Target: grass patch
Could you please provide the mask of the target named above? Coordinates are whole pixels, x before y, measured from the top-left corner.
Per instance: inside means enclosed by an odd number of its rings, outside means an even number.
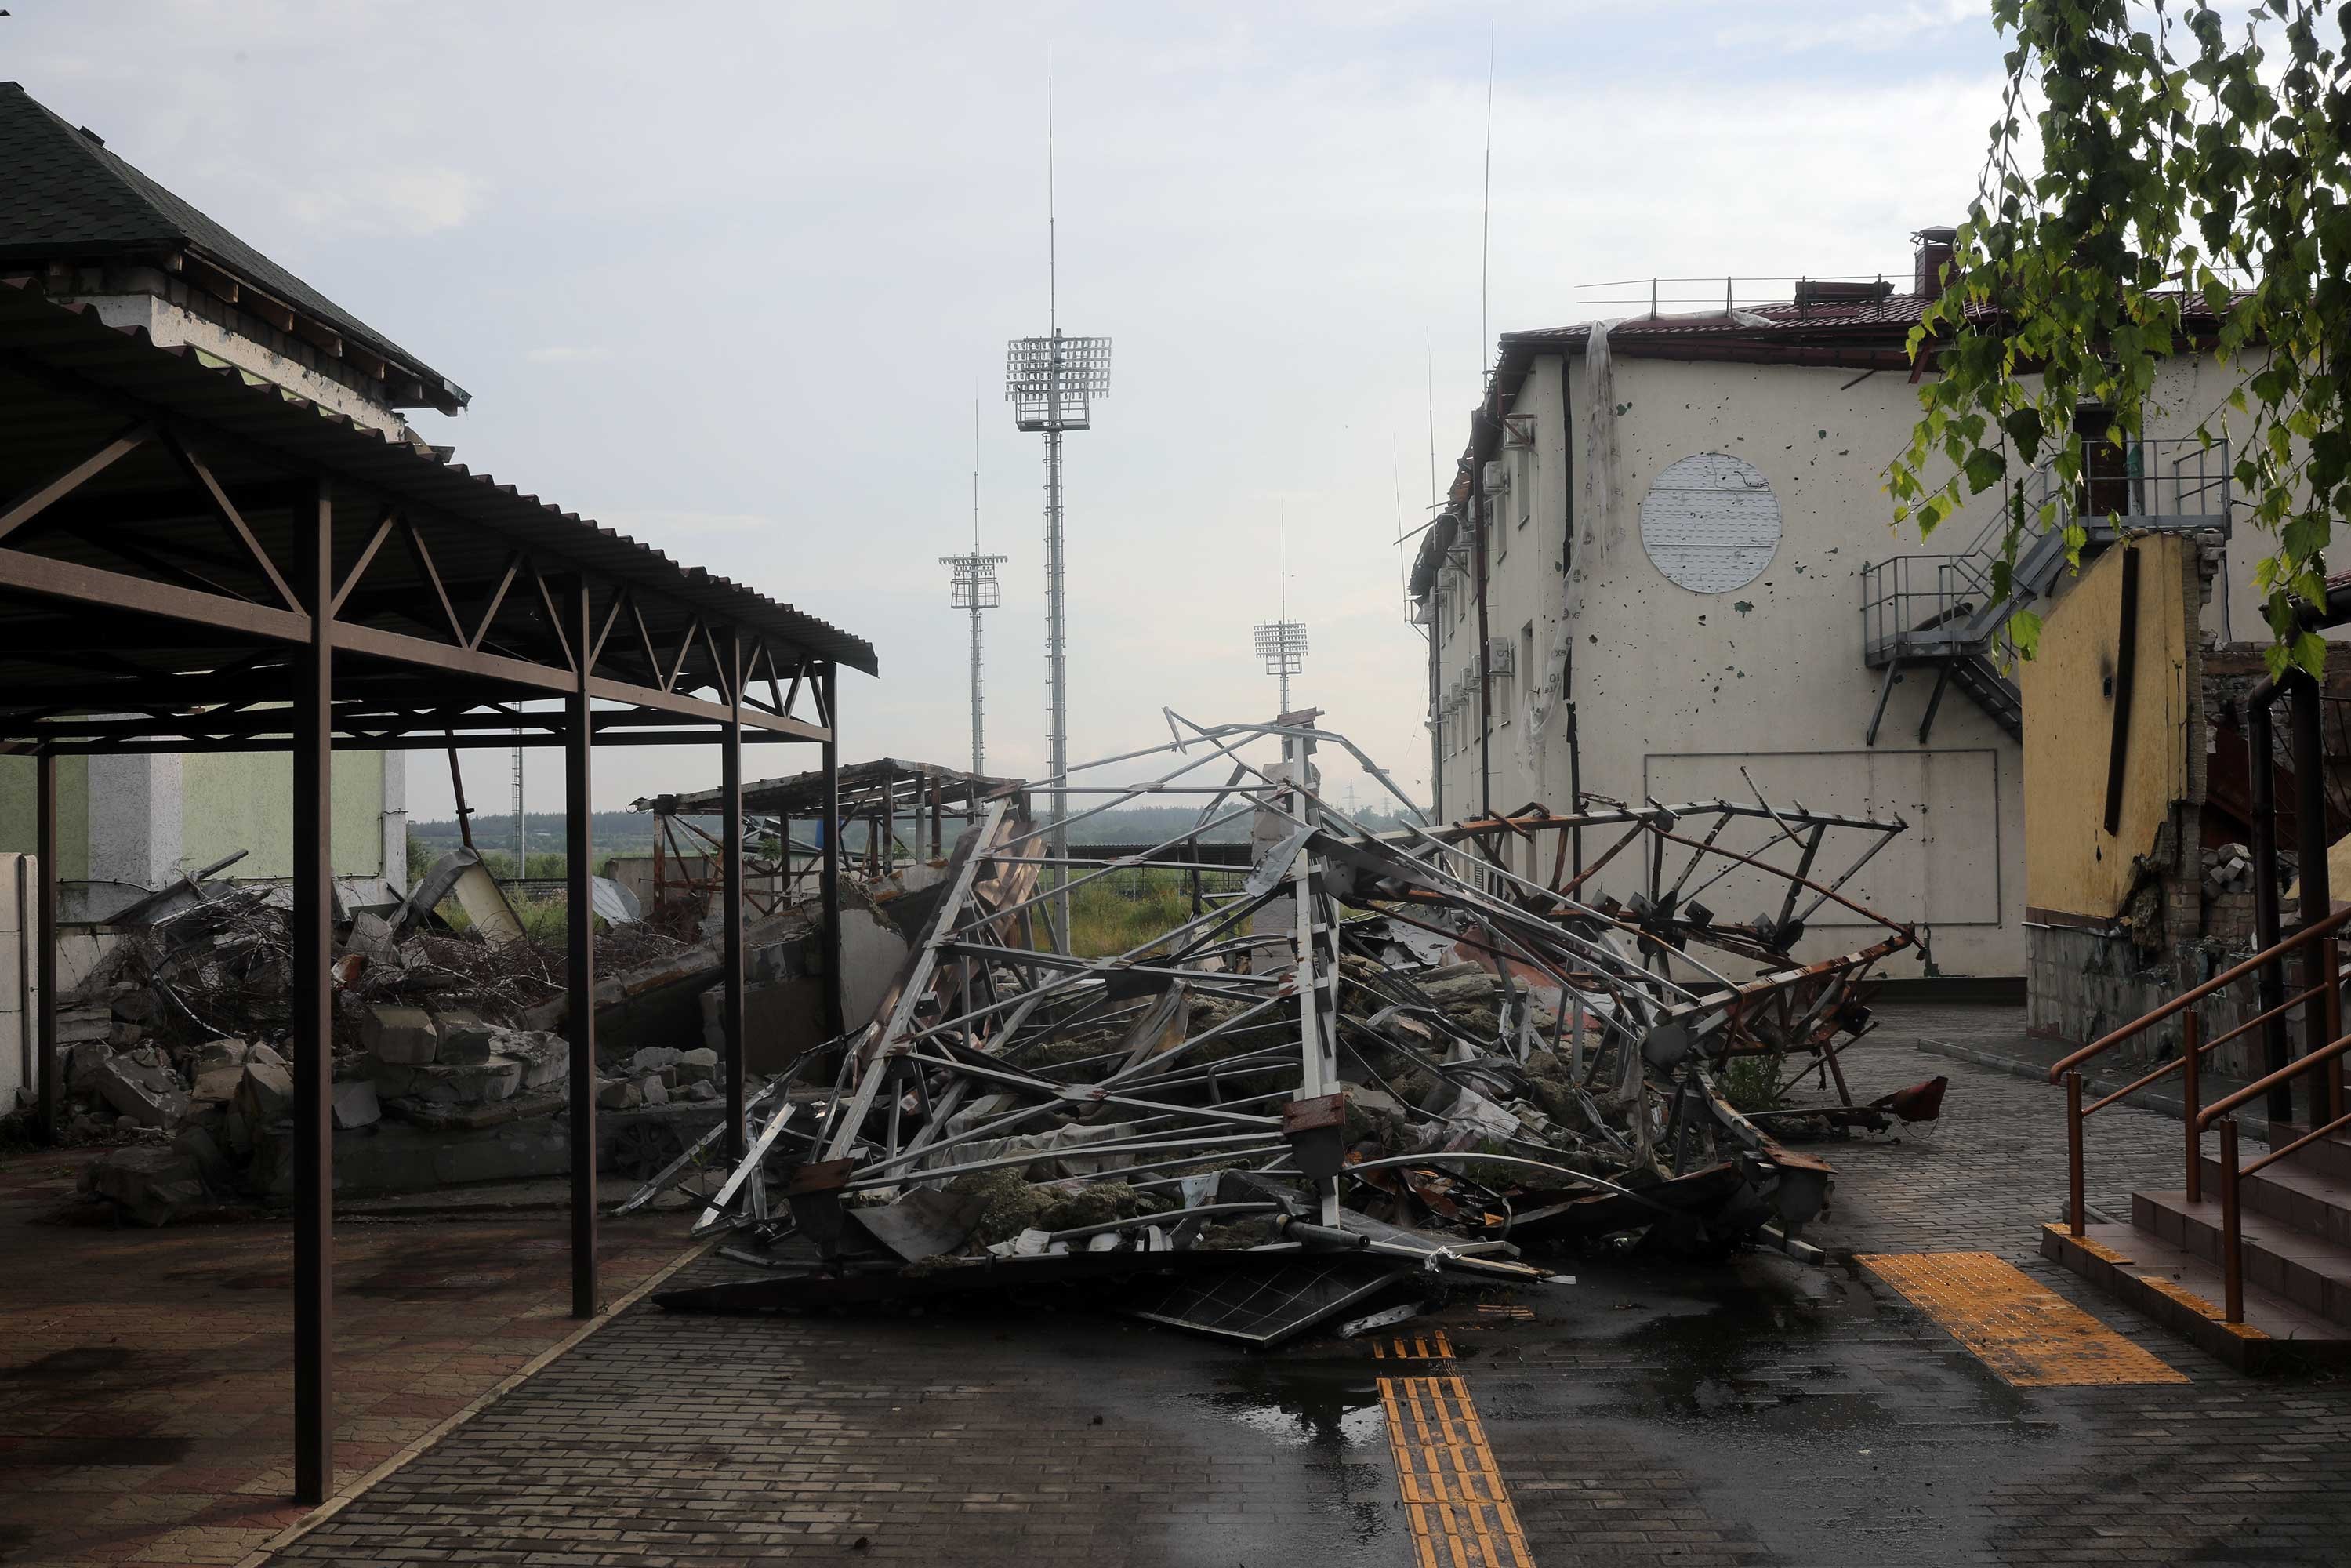
[[[1194,915],[1189,873],[1161,868],[1136,868],[1113,873],[1080,887],[1071,894],[1071,952],[1078,956],[1102,957],[1129,951],[1188,922]],[[1204,896],[1239,890],[1243,873],[1202,872],[1199,883]]]

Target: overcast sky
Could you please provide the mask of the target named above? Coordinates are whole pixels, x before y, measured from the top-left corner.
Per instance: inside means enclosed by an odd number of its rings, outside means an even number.
[[[1000,393],[1005,340],[1046,329],[1046,71],[1055,76],[1062,329],[1115,340],[1112,395],[1068,447],[1072,757],[1081,758],[1164,739],[1163,705],[1205,722],[1270,716],[1275,686],[1248,654],[1252,622],[1274,618],[1278,520],[1288,517],[1290,610],[1312,640],[1297,701],[1314,703],[1426,800],[1425,644],[1405,622],[1396,534],[1426,516],[1432,402],[1441,469],[1461,451],[1481,371],[1479,205],[1492,26],[1490,334],[1624,313],[1596,284],[1634,277],[1908,273],[1908,233],[1962,214],[1997,102],[1998,45],[1982,0],[1614,0],[1502,6],[1407,3],[1116,5],[325,4],[323,0],[6,0],[0,71],[474,393],[468,413],[419,423],[466,463],[864,635],[878,648],[882,677],[845,676],[844,755],[967,761],[966,632],[935,559],[970,541],[973,399],[979,398],[983,538],[1008,557],[1003,607],[987,618],[990,770],[1039,773],[1043,754],[1040,438],[1014,432]],[[599,758],[596,804],[716,782],[715,753],[629,749]],[[510,800],[507,758],[473,754],[468,794],[493,810]],[[448,814],[446,770],[419,755],[409,799],[420,819]],[[560,810],[559,761],[536,753],[530,808]],[[812,750],[771,748],[755,772],[816,765]]]

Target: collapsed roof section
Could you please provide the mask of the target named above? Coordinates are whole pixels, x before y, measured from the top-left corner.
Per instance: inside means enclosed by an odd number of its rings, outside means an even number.
[[[682,1185],[706,1201],[701,1230],[734,1227],[765,1248],[797,1237],[799,1254],[729,1249],[768,1277],[663,1299],[678,1309],[763,1311],[1061,1281],[1142,1290],[1165,1322],[1228,1321],[1240,1299],[1332,1305],[1363,1299],[1346,1280],[1270,1275],[1236,1291],[1192,1270],[1290,1270],[1303,1254],[1526,1283],[1548,1273],[1512,1260],[1519,1248],[1635,1231],[1708,1246],[1799,1229],[1822,1204],[1832,1171],[1772,1131],[1932,1114],[1924,1094],[1896,1106],[1855,1106],[1836,1053],[1870,1025],[1860,986],[1872,966],[1915,937],[1841,891],[1904,824],[1746,801],[1601,806],[1564,818],[1531,806],[1507,818],[1374,834],[1321,798],[1315,753],[1338,747],[1384,778],[1344,737],[1304,722],[1203,727],[1169,714],[1177,739],[1032,786],[1102,799],[1090,811],[1188,794],[1202,803],[1185,832],[1113,857],[1050,857],[1023,794],[987,800],[920,907],[902,913],[913,951],[868,1028],[804,1056],[752,1103],[746,1158],[729,1169],[692,1150],[639,1196]],[[1156,875],[1191,887],[1189,917],[1123,950],[1092,956],[1050,928],[1055,888]],[[1253,858],[1206,887],[1186,841],[1227,822],[1249,825]],[[1788,949],[1823,909],[1862,944],[1840,957],[1800,967]],[[1815,1073],[1834,1102],[1789,1104],[1795,1084]],[[1241,755],[1269,739],[1282,747],[1279,764]],[[1128,784],[1072,783],[1076,774],[1130,778]],[[1629,897],[1592,892],[1605,873]]]

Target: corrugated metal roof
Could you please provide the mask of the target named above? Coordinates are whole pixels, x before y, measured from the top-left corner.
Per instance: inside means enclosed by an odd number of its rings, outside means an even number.
[[[157,346],[141,329],[111,329],[86,306],[50,300],[37,278],[0,277],[0,372],[16,359],[67,373],[94,389],[231,438],[266,459],[277,478],[321,472],[399,503],[427,508],[468,525],[474,536],[447,549],[436,544],[437,566],[450,579],[496,576],[508,549],[538,551],[672,601],[810,655],[873,674],[879,666],[872,643],[726,577],[674,560],[665,553],[396,436],[363,425],[191,348]],[[19,395],[0,416],[0,468],[14,468],[46,449],[49,465],[84,454],[112,434],[121,416],[51,395]]]

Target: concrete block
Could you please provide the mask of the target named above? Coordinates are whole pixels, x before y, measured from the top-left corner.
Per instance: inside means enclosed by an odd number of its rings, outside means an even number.
[[[290,1114],[295,1082],[287,1068],[247,1061],[233,1102],[233,1108],[250,1127],[266,1126]]]
[[[205,1129],[191,1126],[183,1129],[174,1138],[172,1148],[194,1161],[204,1187],[212,1193],[225,1193],[234,1186],[235,1171],[214,1137]]]
[[[471,1010],[453,1010],[432,1015],[440,1043],[436,1061],[446,1063],[484,1062],[500,1051],[500,1038],[511,1031],[497,1030]]]
[[[640,1076],[675,1064],[683,1053],[674,1048],[665,1047],[648,1047],[637,1051],[630,1060],[629,1067],[632,1075]]]
[[[336,1082],[332,1090],[332,1112],[334,1126],[338,1129],[350,1129],[371,1125],[381,1119],[381,1112],[377,1092],[371,1082],[362,1079]]]
[[[507,1058],[494,1057],[482,1063],[422,1064],[413,1067],[408,1094],[434,1103],[487,1103],[507,1100],[519,1090],[522,1075],[522,1063]]]
[[[624,1079],[617,1079],[605,1082],[599,1091],[597,1098],[599,1106],[604,1109],[616,1111],[634,1109],[643,1103],[643,1095],[636,1082]]]
[[[202,1206],[205,1196],[198,1161],[177,1149],[139,1146],[114,1150],[99,1159],[92,1170],[91,1189],[114,1203],[126,1218],[143,1226],[162,1227],[183,1210]]]
[[[384,1005],[369,1008],[361,1019],[360,1038],[369,1051],[384,1061],[405,1065],[421,1065],[436,1061],[440,1040],[432,1015],[419,1008]]]
[[[496,1055],[520,1062],[522,1070],[521,1088],[525,1091],[566,1084],[569,1057],[569,1044],[560,1036],[542,1031],[500,1030],[496,1033]]]
[[[243,1065],[225,1065],[206,1069],[200,1068],[195,1076],[192,1099],[200,1103],[225,1104],[233,1100],[245,1071]]]
[[[720,1099],[720,1092],[716,1084],[707,1081],[697,1081],[687,1085],[681,1093],[684,1100],[694,1102],[709,1102]]]
[[[660,1105],[667,1103],[670,1097],[669,1087],[661,1074],[653,1073],[636,1081],[641,1103],[646,1105]]]
[[[290,1063],[274,1048],[264,1042],[254,1042],[249,1046],[245,1061],[248,1065],[255,1064],[273,1066],[290,1071]]]
[[[254,1048],[242,1040],[225,1038],[208,1042],[199,1047],[195,1058],[195,1071],[202,1072],[225,1067],[243,1067]]]
[[[185,1118],[189,1109],[189,1098],[170,1069],[140,1061],[132,1055],[113,1057],[96,1073],[95,1085],[99,1094],[117,1113],[140,1125],[167,1129]]]
[[[66,1049],[66,1068],[65,1082],[68,1093],[97,1092],[99,1077],[112,1059],[113,1051],[103,1040],[77,1042]]]
[[[683,1052],[675,1065],[678,1084],[684,1085],[714,1081],[717,1078],[720,1065],[720,1056],[717,1051],[706,1048],[699,1048]]]

